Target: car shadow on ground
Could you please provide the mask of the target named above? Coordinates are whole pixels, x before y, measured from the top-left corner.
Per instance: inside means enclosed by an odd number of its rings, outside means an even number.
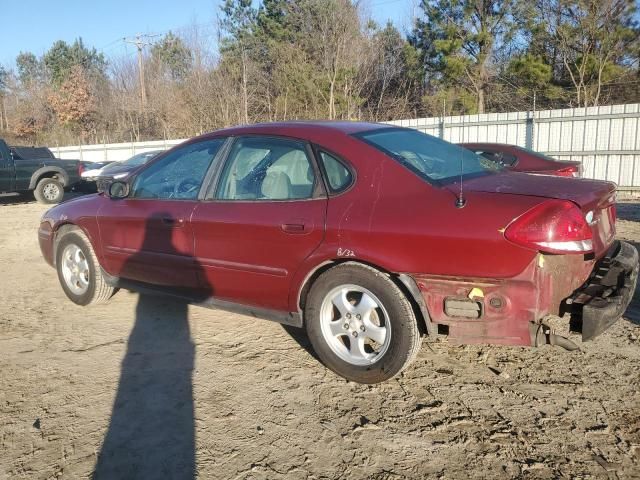
[[[26,193],[24,194],[4,194],[0,195],[0,206],[9,205],[17,205],[37,202],[31,193]]]
[[[188,316],[189,301],[140,292],[135,313],[135,322],[128,340],[126,353],[122,362],[118,387],[107,432],[100,451],[93,475],[93,479],[130,478],[150,479],[155,478],[192,479],[196,477],[195,460],[195,424],[192,376],[194,367],[195,346],[191,338]],[[123,266],[120,273],[135,274],[149,259],[149,252],[158,251],[165,255],[180,255],[172,245],[172,228],[160,229],[158,219],[166,220],[170,215],[158,212],[147,220],[143,245]],[[195,279],[201,267],[192,257],[189,261],[194,268],[193,274]],[[202,298],[212,295],[211,291],[202,291]]]
[[[640,325],[640,281],[638,281],[634,294],[630,303],[624,315],[624,317],[636,325]],[[633,241],[625,240],[636,248],[640,253],[640,243]]]
[[[617,218],[620,220],[640,223],[640,203],[631,201],[625,201],[616,204],[616,208]],[[625,318],[636,325],[640,325],[640,281],[636,286],[636,288],[632,300],[624,315]],[[626,239],[624,240],[631,244],[640,252],[640,243],[632,240]]]
[[[321,361],[314,349],[309,339],[305,328],[301,328],[283,324],[282,327],[297,344],[301,347],[311,356],[319,362]]]
[[[26,192],[28,193],[16,194],[0,194],[0,206],[13,205],[20,205],[24,204],[37,203],[37,202],[32,192]],[[62,202],[84,195],[87,193],[79,192],[72,191],[70,192],[65,192]],[[54,204],[53,204],[48,205],[53,208]]]
[[[640,203],[636,202],[621,202],[616,204],[616,210],[617,218],[621,220],[632,221],[640,222]]]

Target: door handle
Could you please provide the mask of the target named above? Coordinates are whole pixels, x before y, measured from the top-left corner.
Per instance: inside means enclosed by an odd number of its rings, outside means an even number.
[[[298,233],[298,234],[307,232],[306,231],[305,224],[301,224],[298,223],[294,224],[282,224],[281,227],[284,232],[289,233]]]

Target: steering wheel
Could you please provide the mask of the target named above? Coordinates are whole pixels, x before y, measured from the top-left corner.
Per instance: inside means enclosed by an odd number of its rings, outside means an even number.
[[[200,183],[196,178],[188,177],[175,184],[173,194],[174,197],[179,197],[191,193],[195,191],[200,187]]]

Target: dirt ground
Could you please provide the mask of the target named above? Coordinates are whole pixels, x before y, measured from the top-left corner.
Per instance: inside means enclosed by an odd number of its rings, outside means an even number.
[[[386,479],[419,478],[640,478],[640,294],[622,319],[601,337],[573,353],[549,346],[539,349],[481,346],[452,346],[443,341],[425,343],[416,361],[401,377],[374,387],[346,382],[322,366],[314,357],[302,332],[273,323],[121,291],[105,306],[81,308],[65,298],[54,271],[40,257],[36,229],[45,205],[0,197],[0,479],[132,478],[319,479],[357,478]],[[620,205],[619,237],[640,242],[640,203]]]

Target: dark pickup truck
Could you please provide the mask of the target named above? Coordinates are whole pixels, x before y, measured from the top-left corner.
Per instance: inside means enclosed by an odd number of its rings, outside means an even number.
[[[80,182],[80,176],[81,162],[74,160],[63,160],[52,158],[25,159],[12,152],[4,140],[0,139],[0,193],[11,193],[15,192],[22,193],[31,191],[38,202],[50,204],[58,203],[62,200],[65,190]]]

